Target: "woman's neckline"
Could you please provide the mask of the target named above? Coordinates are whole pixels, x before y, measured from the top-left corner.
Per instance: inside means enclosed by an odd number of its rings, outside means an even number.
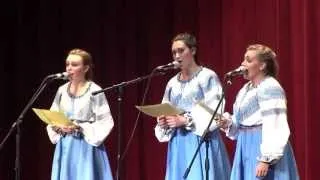
[[[254,83],[253,81],[250,81],[249,86],[252,88],[256,88],[262,84],[260,83],[263,83],[267,78],[268,80],[269,76],[265,76],[257,82]]]
[[[184,80],[182,79],[181,78],[182,73],[180,71],[177,77],[178,81],[181,82],[188,82],[195,78],[202,70],[204,68],[202,66],[198,66],[198,70],[197,68],[196,71],[193,72],[189,77],[189,78]]]
[[[72,98],[79,98],[85,95],[89,90],[91,86],[92,82],[90,81],[86,81],[83,87],[81,87],[86,89],[83,91],[84,92],[78,95],[75,95],[70,92],[71,82],[69,82],[67,89],[67,94]]]

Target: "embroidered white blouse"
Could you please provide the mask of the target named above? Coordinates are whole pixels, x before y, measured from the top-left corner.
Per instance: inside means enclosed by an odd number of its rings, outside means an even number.
[[[237,96],[233,108],[232,122],[226,132],[227,137],[236,140],[239,126],[251,126],[262,125],[262,142],[260,146],[261,152],[261,156],[258,160],[269,162],[279,159],[282,155],[289,138],[290,132],[287,120],[287,109],[285,93],[278,81],[272,77],[267,77],[256,87],[252,86],[251,82],[249,82],[242,87]]]
[[[64,112],[67,117],[82,128],[82,133],[86,142],[94,146],[99,146],[104,141],[111,131],[114,125],[114,123],[107,100],[103,92],[94,96],[90,93],[101,89],[102,88],[93,82],[91,82],[85,94],[77,97],[71,96],[68,91],[69,82],[59,87],[52,105],[50,110]],[[47,130],[49,137],[52,143],[57,143],[61,137],[61,135],[52,130],[52,126],[48,124]]]
[[[218,77],[215,72],[205,67],[201,67],[200,71],[196,72],[190,80],[184,81],[179,80],[180,73],[171,78],[167,85],[162,102],[163,103],[167,102],[180,109],[184,112],[184,116],[190,119],[192,123],[187,126],[183,128],[197,135],[201,136],[208,123],[211,117],[206,118],[202,115],[198,113],[194,113],[195,107],[198,102],[201,102],[213,110],[215,110],[219,102],[222,97],[222,88]],[[169,141],[173,135],[174,129],[164,129],[157,125],[155,128],[155,134],[158,140],[161,142]],[[224,99],[222,99],[222,102],[218,109],[219,113],[223,112],[224,108]],[[213,123],[209,130],[215,130],[215,124]]]

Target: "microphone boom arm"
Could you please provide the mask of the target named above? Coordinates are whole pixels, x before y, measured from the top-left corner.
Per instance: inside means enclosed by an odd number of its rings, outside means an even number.
[[[163,75],[166,73],[162,72],[157,72],[152,74],[150,74],[145,76],[139,77],[135,79],[124,82],[122,82],[118,84],[113,85],[109,87],[96,91],[92,92],[92,95],[94,95],[104,92],[106,92],[119,87],[124,87],[129,85],[134,84],[150,77],[150,76],[157,75]]]
[[[121,180],[122,168],[122,154],[121,156],[122,150],[122,103],[123,87],[127,86],[131,84],[134,84],[141,81],[152,77],[156,75],[163,75],[166,73],[157,71],[154,69],[151,74],[145,76],[139,77],[135,79],[117,84],[111,86],[97,91],[92,92],[92,94],[93,96],[100,93],[109,91],[116,88],[118,89],[118,99],[117,97],[118,105],[118,115],[117,119],[118,131],[118,138],[117,136],[118,144],[117,161],[116,176],[116,180]]]
[[[15,180],[19,180],[21,179],[20,160],[20,147],[21,135],[21,131],[20,124],[22,124],[23,120],[24,117],[26,113],[30,108],[41,93],[47,85],[47,84],[53,80],[54,79],[50,79],[50,77],[46,77],[41,83],[40,85],[34,94],[29,101],[20,114],[17,119],[12,125],[10,129],[3,140],[1,141],[0,148],[0,152],[4,146],[5,143],[12,133],[16,130],[16,149],[15,168]]]

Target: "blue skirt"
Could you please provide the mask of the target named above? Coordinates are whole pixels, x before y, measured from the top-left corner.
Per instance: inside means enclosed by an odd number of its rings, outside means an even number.
[[[112,180],[112,173],[110,167],[108,158],[103,144],[98,147],[93,146],[87,143],[81,136],[76,136],[68,135],[61,138],[57,144],[55,149],[53,161],[51,179],[54,180]]]
[[[289,142],[285,148],[283,157],[279,160],[276,164],[269,166],[269,170],[267,176],[262,178],[263,177],[256,177],[256,166],[258,162],[257,157],[261,156],[260,155],[260,146],[262,139],[262,130],[261,126],[259,127],[243,129],[240,129],[238,135],[235,155],[231,175],[231,180],[254,180],[258,179],[271,180],[299,180],[298,172],[293,152],[293,151]]]
[[[166,180],[182,180],[186,169],[187,169],[198,146],[201,140],[201,137],[183,129],[177,129],[175,133],[170,141],[168,145],[167,159]],[[231,168],[230,163],[226,149],[218,130],[209,135],[208,145],[209,173],[209,180],[225,180],[229,179],[230,175]],[[190,170],[187,180],[199,180],[206,179],[205,161],[206,155],[206,143],[204,142],[201,146],[200,150],[196,157]]]

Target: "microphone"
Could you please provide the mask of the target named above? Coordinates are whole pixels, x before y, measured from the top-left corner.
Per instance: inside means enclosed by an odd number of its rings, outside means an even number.
[[[60,79],[67,80],[69,75],[67,72],[62,72],[64,73],[59,73],[48,75],[47,78],[52,79]]]
[[[247,73],[247,69],[243,66],[239,66],[238,68],[229,72],[225,74],[225,77],[231,78],[232,77],[245,74]]]
[[[164,65],[162,65],[155,68],[158,70],[163,70],[176,69],[180,67],[180,63],[178,61],[174,61],[168,64]]]

